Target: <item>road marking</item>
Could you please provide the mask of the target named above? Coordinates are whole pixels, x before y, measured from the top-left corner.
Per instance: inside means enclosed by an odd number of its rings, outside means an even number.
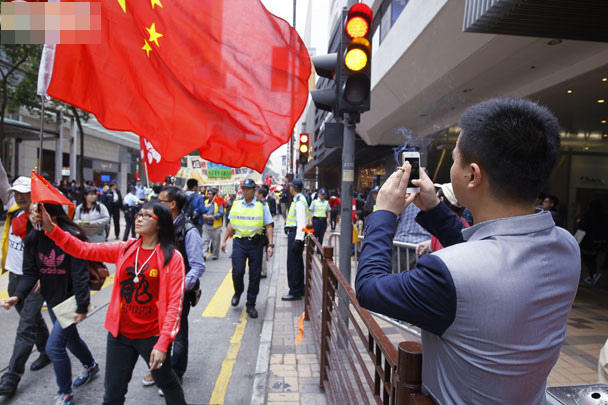
[[[227,274],[209,303],[202,314],[203,318],[209,317],[220,318],[226,317],[228,311],[231,303],[231,298],[234,294],[234,291],[232,281],[232,268]]]
[[[113,285],[113,284],[115,280],[115,273],[113,273],[108,277],[107,277],[103,285],[99,291],[94,291],[93,289],[90,293],[91,296],[104,289],[109,286]]]
[[[222,363],[220,372],[214,386],[209,403],[215,405],[224,403],[227,390],[233,371],[234,366],[241,344],[248,318],[245,307],[243,308],[240,319],[240,323],[236,326],[235,331],[230,341],[230,345],[226,356]]]

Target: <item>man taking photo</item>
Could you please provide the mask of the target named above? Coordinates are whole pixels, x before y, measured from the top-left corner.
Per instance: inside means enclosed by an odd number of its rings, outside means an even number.
[[[422,372],[423,390],[441,404],[481,403],[486,404],[544,404],[547,376],[556,362],[566,335],[566,320],[576,293],[580,274],[580,253],[575,239],[565,230],[556,226],[549,212],[534,213],[535,199],[547,181],[559,152],[559,128],[557,119],[545,108],[525,99],[490,99],[467,109],[460,120],[461,132],[454,150],[450,176],[456,199],[471,211],[475,220],[475,226],[464,229],[461,221],[437,198],[432,182],[423,171],[413,185],[420,187],[420,193],[405,195],[411,170],[409,163],[391,175],[378,194],[377,211],[369,216],[356,281],[357,298],[363,307],[418,325],[422,330],[423,359]],[[421,209],[416,220],[440,240],[446,249],[421,257],[413,271],[391,274],[391,249],[397,216],[412,201]]]

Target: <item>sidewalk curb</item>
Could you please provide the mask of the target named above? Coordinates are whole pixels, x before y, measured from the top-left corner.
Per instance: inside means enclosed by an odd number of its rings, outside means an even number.
[[[276,298],[277,282],[280,271],[280,264],[276,259],[278,255],[274,255],[272,259],[272,269],[262,329],[260,337],[260,341],[254,376],[252,396],[250,405],[262,405],[266,402],[266,398],[268,390],[268,384],[270,357],[272,342]],[[275,235],[275,242],[276,238],[277,232]]]

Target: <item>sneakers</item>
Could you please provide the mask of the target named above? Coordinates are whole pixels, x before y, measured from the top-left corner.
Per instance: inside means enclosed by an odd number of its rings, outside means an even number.
[[[73,384],[73,387],[77,388],[86,384],[92,380],[96,374],[98,374],[100,370],[99,366],[96,362],[94,365],[88,368],[84,371],[82,375],[77,378],[76,379]]]
[[[590,286],[592,285],[593,281],[593,280],[590,276],[586,276],[588,277],[585,277],[583,281],[584,281],[584,283]]]
[[[143,386],[148,387],[146,386],[151,386],[155,384],[155,382],[151,373],[149,373],[143,378],[142,382]]]
[[[58,394],[55,398],[55,405],[74,405],[74,403],[73,394],[69,393],[71,394]]]
[[[45,354],[47,353],[41,353],[39,357],[32,363],[30,367],[31,371],[35,371],[39,370],[43,368],[47,365],[51,363],[51,362],[50,358]]]

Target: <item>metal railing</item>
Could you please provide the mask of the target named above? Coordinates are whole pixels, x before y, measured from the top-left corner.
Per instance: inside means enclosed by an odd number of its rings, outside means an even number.
[[[422,346],[416,342],[401,342],[396,348],[390,341],[372,316],[369,311],[359,306],[355,293],[350,284],[342,275],[333,261],[334,249],[330,246],[321,246],[312,234],[306,248],[306,274],[305,319],[309,320],[319,352],[320,364],[320,384],[326,392],[330,404],[375,404],[394,405],[417,404],[434,404],[430,398],[420,393],[421,382]],[[314,254],[315,247],[322,252],[321,258]]]
[[[416,257],[416,252],[417,244],[395,241],[393,241],[393,245],[396,250],[395,254],[396,258],[396,264],[393,269],[393,273],[411,270],[412,259]],[[339,257],[339,248],[340,232],[333,231],[329,233],[328,241],[328,245],[334,247],[334,254]],[[359,235],[358,241],[354,250],[354,260],[358,261],[359,257],[358,257],[361,246],[364,239],[364,235]],[[402,267],[402,252],[404,253],[406,262],[404,267]]]

